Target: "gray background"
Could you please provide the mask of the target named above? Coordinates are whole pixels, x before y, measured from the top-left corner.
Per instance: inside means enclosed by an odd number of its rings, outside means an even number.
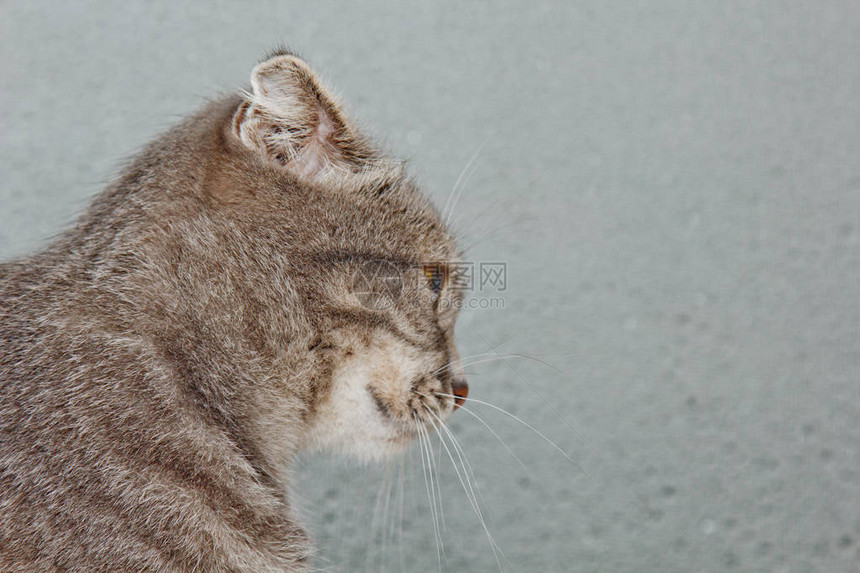
[[[529,430],[486,406],[472,406],[523,461],[524,469],[476,419],[460,411],[450,421],[473,466],[491,533],[513,571],[855,571],[860,569],[860,358],[858,284],[860,268],[860,9],[853,2],[584,2],[410,3],[164,2],[3,2],[0,23],[2,102],[0,253],[4,258],[32,251],[70,222],[115,171],[119,161],[214,93],[244,85],[254,62],[281,40],[297,48],[341,94],[359,121],[398,154],[411,158],[413,170],[441,206],[471,155],[485,142],[455,213],[466,245],[493,231],[469,250],[471,259],[509,264],[504,310],[466,310],[457,331],[463,353],[527,353],[556,367],[521,359],[471,366],[472,396],[515,412],[557,442],[578,468]],[[296,491],[320,551],[319,566],[334,571],[431,571],[441,568],[417,449],[385,470],[309,455],[298,465]],[[492,571],[499,566],[449,461],[439,468],[445,522],[443,571]]]

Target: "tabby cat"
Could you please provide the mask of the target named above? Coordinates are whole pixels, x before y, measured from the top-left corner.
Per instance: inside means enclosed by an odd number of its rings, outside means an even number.
[[[452,413],[468,392],[452,335],[461,292],[452,286],[446,262],[459,259],[455,244],[436,210],[424,199],[400,163],[385,156],[359,133],[305,61],[281,50],[252,69],[250,90],[214,101],[145,148],[69,230],[40,253],[0,265],[0,569],[4,571],[308,571],[310,544],[290,505],[290,463],[298,451],[325,448],[370,460],[393,454]]]

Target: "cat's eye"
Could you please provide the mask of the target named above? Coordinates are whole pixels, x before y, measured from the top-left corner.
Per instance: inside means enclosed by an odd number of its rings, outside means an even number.
[[[441,292],[444,287],[447,280],[447,270],[443,264],[434,263],[432,264],[425,264],[423,267],[424,274],[432,290],[437,294]]]

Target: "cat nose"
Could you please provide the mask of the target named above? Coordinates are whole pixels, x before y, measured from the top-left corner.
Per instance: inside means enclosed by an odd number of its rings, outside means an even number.
[[[454,409],[455,410],[461,406],[465,401],[467,397],[468,393],[468,385],[466,381],[461,379],[462,380],[454,380],[452,383],[452,392],[454,396],[456,396],[455,400]]]

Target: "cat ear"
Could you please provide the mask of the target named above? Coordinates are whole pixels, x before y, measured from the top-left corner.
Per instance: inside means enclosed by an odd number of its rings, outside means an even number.
[[[373,155],[341,111],[335,97],[328,92],[307,64],[296,56],[283,54],[272,57],[254,68],[251,75],[252,91],[236,113],[233,123],[234,131],[244,145],[283,165],[287,170],[300,177],[313,179],[333,170],[358,171]]]

